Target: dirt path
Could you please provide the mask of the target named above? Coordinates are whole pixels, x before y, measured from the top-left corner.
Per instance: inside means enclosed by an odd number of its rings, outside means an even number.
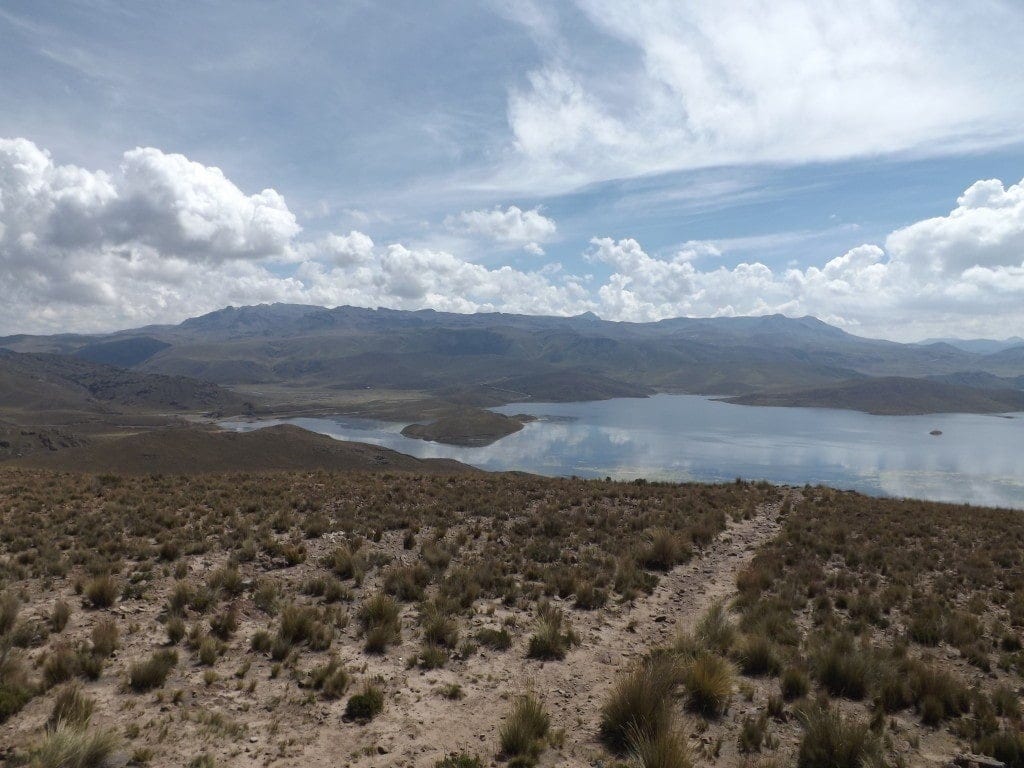
[[[425,672],[404,669],[403,657],[416,651],[412,644],[366,671],[383,675],[392,694],[384,713],[367,726],[328,722],[311,734],[296,734],[304,746],[300,759],[274,763],[296,765],[324,764],[333,757],[336,763],[363,766],[432,766],[447,752],[463,750],[490,762],[498,747],[498,729],[513,695],[531,688],[547,705],[554,729],[565,729],[563,748],[546,752],[541,765],[590,766],[602,753],[596,739],[597,712],[617,674],[650,647],[670,642],[679,632],[689,630],[712,603],[734,593],[736,573],[751,560],[757,548],[775,535],[779,528],[778,505],[772,505],[749,520],[731,523],[698,557],[663,576],[653,594],[637,599],[634,604],[591,612],[571,611],[574,625],[583,642],[561,662],[542,663],[524,658],[528,631],[520,631],[517,643],[507,652],[480,651],[465,662],[458,662],[447,669]],[[465,697],[454,702],[438,693],[444,684],[459,682]],[[483,625],[495,626],[501,613],[497,608],[494,617],[477,614],[470,632]]]

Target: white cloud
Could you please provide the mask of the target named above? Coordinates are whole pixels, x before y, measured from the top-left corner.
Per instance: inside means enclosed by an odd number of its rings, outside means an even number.
[[[662,259],[649,256],[635,240],[594,239],[589,259],[610,265],[613,273],[598,290],[599,313],[620,319],[649,320],[679,315],[705,316],[778,312],[790,315],[811,314],[859,332],[893,338],[912,339],[926,336],[974,334],[1004,337],[1024,329],[1024,181],[1006,188],[1000,181],[980,181],[970,187],[948,215],[918,222],[889,234],[884,247],[863,244],[818,266],[776,272],[757,262],[703,271],[694,266],[694,253],[684,250]]]
[[[551,22],[540,29],[529,15],[521,19],[548,59],[509,94],[508,113],[515,147],[526,164],[505,168],[506,181],[525,176],[564,189],[598,180],[717,165],[830,160],[898,152],[941,153],[1020,140],[1024,115],[1024,82],[1018,75],[1017,43],[1024,32],[1024,11],[1012,0],[987,0],[983,9],[950,0],[880,0],[856,4],[845,0],[742,0],[738,2],[657,0],[628,5],[615,0],[574,0],[579,11],[605,37],[579,35],[579,19],[552,45]]]
[[[155,150],[132,150],[114,173],[57,164],[29,140],[0,141],[0,332],[98,331],[180,319],[224,306],[276,301],[442,310],[569,314],[592,310],[609,319],[650,320],[683,315],[812,314],[862,333],[907,339],[939,335],[1011,335],[1024,329],[1024,183],[1007,186],[989,179],[970,186],[947,215],[920,221],[890,234],[882,245],[865,244],[815,266],[774,270],[757,261],[726,265],[720,244],[690,241],[666,256],[651,255],[634,239],[595,238],[586,255],[596,274],[581,277],[552,264],[530,271],[476,264],[446,250],[376,242],[360,231],[303,239],[285,201],[272,189],[248,196],[216,170]],[[552,228],[511,207],[468,217],[526,245]]]
[[[470,235],[479,235],[500,243],[520,245],[529,253],[542,256],[544,252],[539,244],[553,238],[557,229],[556,221],[541,214],[539,207],[524,211],[514,204],[503,210],[499,206],[489,210],[464,211],[457,215],[445,217],[445,227],[455,232]]]

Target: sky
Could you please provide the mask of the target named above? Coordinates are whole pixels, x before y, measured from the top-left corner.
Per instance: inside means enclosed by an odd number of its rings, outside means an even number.
[[[98,332],[180,320],[226,306],[273,302],[566,315],[590,311],[611,320],[647,321],[676,316],[813,315],[855,334],[901,340],[1024,336],[1024,138],[1024,4],[1017,0],[475,0],[324,2],[253,0],[0,0],[0,333]]]

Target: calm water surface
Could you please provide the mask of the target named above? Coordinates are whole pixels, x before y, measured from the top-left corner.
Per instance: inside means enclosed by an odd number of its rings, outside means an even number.
[[[1007,417],[965,414],[890,417],[835,410],[738,406],[690,395],[659,395],[645,399],[618,399],[598,402],[514,404],[495,409],[506,414],[527,413],[539,418],[517,433],[481,449],[448,446],[402,437],[400,424],[344,417],[222,422],[223,426],[243,431],[287,422],[337,438],[377,444],[422,458],[451,458],[488,470],[520,470],[549,475],[706,481],[761,479],[787,484],[822,484],[876,494],[1024,508],[1024,414]],[[941,437],[928,434],[934,428],[943,431]]]

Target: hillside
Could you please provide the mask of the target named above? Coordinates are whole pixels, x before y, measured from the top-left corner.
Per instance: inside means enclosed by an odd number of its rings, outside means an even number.
[[[902,415],[959,412],[982,413],[1024,412],[1024,391],[1004,389],[981,389],[928,380],[888,377],[873,379],[859,379],[834,386],[774,393],[760,393],[725,399],[731,403],[745,405],[848,409],[880,415]]]
[[[1024,515],[1013,511],[868,497],[807,486],[799,489],[740,482],[716,485],[590,481],[488,473],[431,474],[301,472],[196,476],[81,474],[0,468],[0,610],[0,737],[5,765],[231,768],[256,765],[426,768],[652,766],[940,767],[1018,765],[1024,746],[1021,723]],[[639,749],[659,759],[632,760]]]
[[[144,373],[92,362],[74,357],[51,354],[22,354],[0,349],[0,412],[15,420],[26,417],[31,424],[44,414],[85,415],[102,415],[123,412],[205,412],[244,413],[252,407],[241,398],[212,383],[183,377]]]
[[[249,399],[271,391],[279,412],[286,413],[298,402],[323,404],[323,412],[358,413],[369,389],[387,401],[389,392],[398,393],[408,413],[410,398],[461,406],[487,407],[511,402],[589,400],[673,392],[732,396],[770,394],[776,403],[784,400],[775,394],[798,389],[841,389],[844,396],[831,407],[852,407],[847,383],[860,378],[993,377],[1012,381],[1024,375],[1023,347],[1012,347],[989,354],[960,349],[948,343],[908,344],[858,337],[811,317],[674,318],[650,323],[610,322],[590,314],[573,317],[526,316],[495,313],[468,314],[275,304],[227,308],[171,326],[153,326],[101,336],[8,337],[0,345],[17,350],[47,350],[129,366],[134,372],[187,377],[244,391]],[[916,410],[939,407],[945,410],[979,410],[974,392],[950,390],[917,403]],[[426,421],[427,411],[412,414],[412,420]]]
[[[288,425],[280,425],[248,432],[222,432],[190,427],[170,428],[103,440],[54,452],[38,452],[12,463],[19,466],[83,472],[138,474],[190,474],[228,472],[257,472],[274,470],[397,471],[424,473],[449,473],[475,470],[456,461],[431,459],[423,460],[380,447],[359,443],[345,442]]]

